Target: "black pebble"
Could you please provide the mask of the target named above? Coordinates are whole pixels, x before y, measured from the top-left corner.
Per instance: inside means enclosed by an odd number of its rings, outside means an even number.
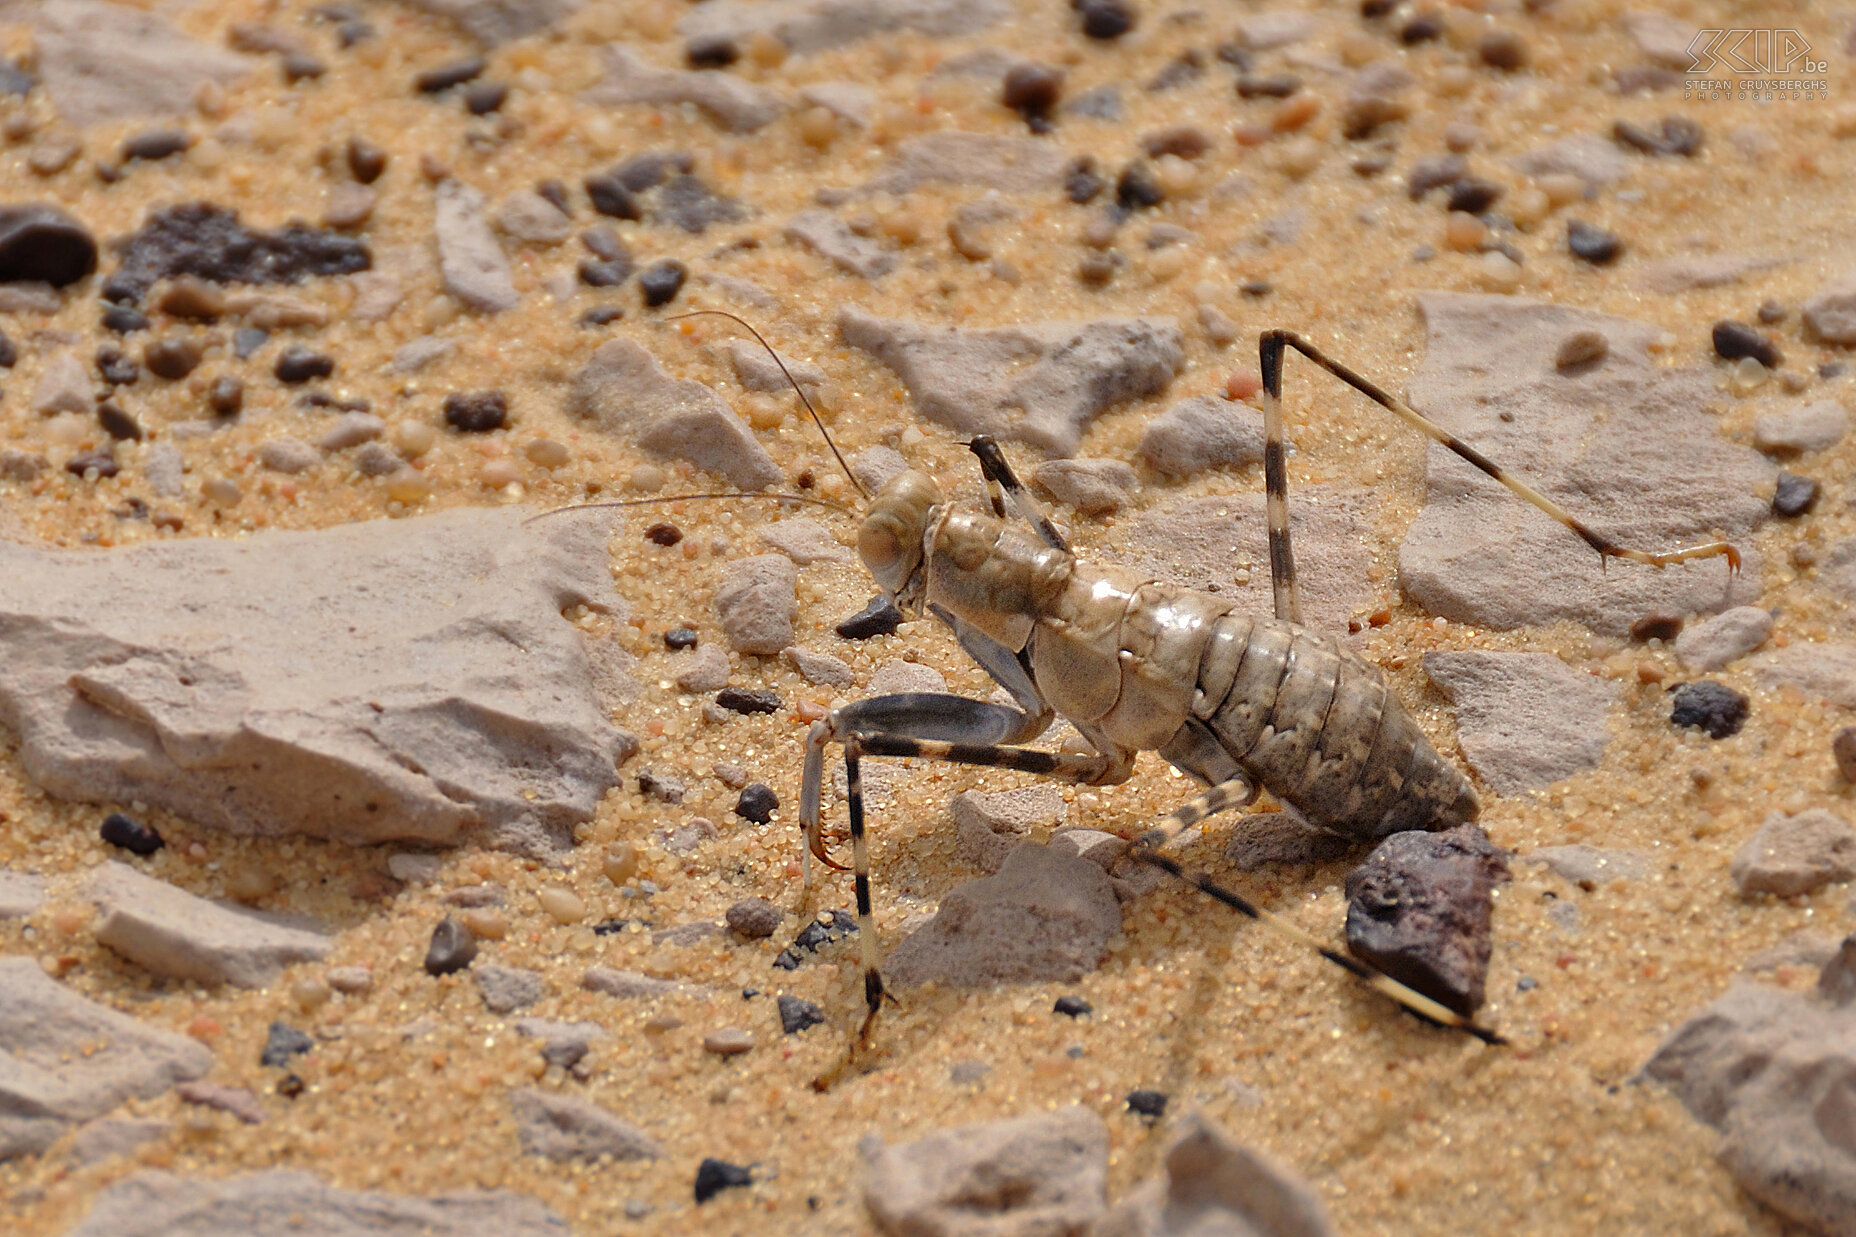
[[[685,627],[678,627],[665,631],[663,641],[667,649],[679,651],[696,647],[700,637],[695,630]]]
[[[120,334],[125,334],[149,329],[150,319],[139,310],[130,306],[111,304],[106,304],[101,315],[101,324],[107,330]]]
[[[509,92],[509,85],[498,82],[476,82],[467,88],[463,96],[465,108],[472,115],[485,115],[497,112],[503,107]]]
[[[751,783],[741,791],[734,810],[736,815],[757,824],[766,824],[771,821],[773,812],[779,805],[779,800],[772,788],[762,783]]]
[[[1699,124],[1684,117],[1670,116],[1662,119],[1656,128],[1645,127],[1627,120],[1618,120],[1614,125],[1614,137],[1618,142],[1648,154],[1690,157],[1697,153],[1703,144],[1704,134]]]
[[[740,51],[732,40],[724,36],[707,36],[690,40],[685,49],[685,58],[690,68],[703,69],[722,69],[734,64],[739,58]]]
[[[447,916],[434,929],[424,962],[426,972],[436,977],[468,968],[477,955],[477,941],[462,924]]]
[[[732,222],[745,217],[745,209],[735,200],[715,193],[698,177],[689,173],[678,173],[659,191],[652,215],[655,222],[672,224],[692,234],[701,234],[710,224]]]
[[[197,342],[183,338],[153,341],[143,349],[143,364],[152,373],[161,378],[174,381],[187,377],[203,360],[203,350]]]
[[[639,284],[646,307],[660,306],[674,299],[683,286],[688,274],[687,267],[672,258],[652,263],[639,274]]]
[[[1061,69],[1037,62],[1024,62],[1014,66],[1006,74],[1002,83],[1001,102],[1008,108],[1019,113],[1033,132],[1048,132],[1052,126],[1052,114],[1060,100],[1065,74]]]
[[[243,382],[230,374],[216,379],[208,394],[208,405],[215,416],[224,417],[236,416],[242,409],[244,390]]]
[[[134,385],[140,378],[140,366],[130,357],[119,349],[112,347],[99,348],[96,357],[96,364],[102,380],[110,386]]]
[[[1162,203],[1165,195],[1146,163],[1136,159],[1125,167],[1116,182],[1116,203],[1124,211],[1152,208]]]
[[[1607,265],[1616,260],[1624,248],[1621,239],[1615,234],[1591,224],[1576,219],[1568,221],[1568,243],[1570,251],[1576,256],[1595,265]]]
[[[432,94],[447,90],[470,81],[482,74],[487,66],[483,57],[474,57],[439,66],[421,73],[415,79],[416,88],[421,93]]]
[[[721,690],[716,697],[716,703],[726,709],[744,715],[776,713],[781,705],[781,698],[773,691],[728,687]]]
[[[269,338],[268,332],[260,328],[252,327],[241,327],[234,332],[233,341],[235,355],[240,359],[248,359],[258,351]]]
[[[0,369],[10,369],[17,363],[18,355],[17,348],[13,341],[0,330]]]
[[[273,1021],[269,1027],[266,1042],[260,1057],[260,1065],[280,1068],[287,1067],[293,1057],[310,1052],[316,1044],[311,1036],[280,1021]]]
[[[681,529],[673,523],[659,522],[651,525],[645,530],[644,537],[655,544],[664,547],[675,546],[683,540],[684,535]]]
[[[1083,156],[1072,163],[1065,174],[1064,190],[1069,200],[1077,204],[1086,204],[1100,195],[1106,186],[1106,182],[1097,174],[1095,162],[1092,157]]]
[[[371,269],[371,254],[364,242],[337,232],[293,223],[271,232],[242,226],[236,212],[210,202],[193,202],[153,211],[139,230],[121,243],[121,264],[106,282],[102,293],[107,300],[135,304],[159,279],[187,273],[214,283],[297,284],[306,277],[348,274]]]
[[[312,351],[300,345],[292,344],[284,349],[276,359],[273,371],[278,380],[287,384],[299,384],[318,378],[327,378],[334,372],[335,362],[330,356]]]
[[[858,931],[854,914],[848,910],[824,911],[796,935],[791,945],[777,956],[773,964],[777,969],[796,970],[800,964],[799,951],[814,952],[824,945],[841,939]]]
[[[100,830],[101,841],[140,856],[152,855],[167,844],[155,828],[121,813],[111,813],[103,820]]]
[[[500,389],[471,392],[454,392],[445,397],[442,407],[445,421],[454,429],[466,433],[487,433],[503,427],[508,421],[508,404],[506,395]]]
[[[583,184],[595,212],[609,217],[627,220],[638,220],[642,218],[642,207],[632,192],[624,184],[614,169],[585,178]]]
[[[694,1184],[694,1196],[697,1204],[705,1203],[725,1189],[752,1186],[753,1180],[749,1169],[727,1162],[712,1158],[704,1158],[699,1165]]]
[[[1750,703],[1746,696],[1720,682],[1709,680],[1699,680],[1677,685],[1672,692],[1671,723],[1679,727],[1694,727],[1702,729],[1713,739],[1720,740],[1736,734],[1742,727],[1750,712]]]
[[[613,287],[622,284],[633,272],[634,266],[629,258],[622,258],[614,260],[582,260],[577,267],[581,282],[591,287]]]
[[[97,417],[100,425],[112,439],[120,441],[141,441],[145,432],[133,416],[113,402],[105,401],[97,407]]]
[[[1751,356],[1767,368],[1777,368],[1781,362],[1781,354],[1773,342],[1748,326],[1731,320],[1721,320],[1712,326],[1712,342],[1716,354],[1725,359],[1734,360]]]
[[[688,151],[655,151],[632,156],[613,168],[610,173],[628,190],[634,193],[643,193],[657,186],[673,173],[691,173],[694,169],[694,158]]]
[[[1436,40],[1442,37],[1445,32],[1445,27],[1440,17],[1433,13],[1420,13],[1412,18],[1400,29],[1398,37],[1403,44],[1412,45]]]
[[[121,149],[121,156],[124,161],[134,160],[157,161],[185,152],[193,145],[193,138],[183,130],[173,129],[159,129],[140,132],[126,139]]]
[[[1772,506],[1773,514],[1785,518],[1794,518],[1810,511],[1816,504],[1820,491],[1819,483],[1814,479],[1783,470],[1778,475]]]
[[[355,180],[362,184],[371,184],[382,175],[387,165],[389,157],[386,151],[374,143],[362,137],[354,136],[347,141],[346,157],[349,169]]]
[[[782,994],[776,999],[783,1032],[788,1035],[795,1034],[810,1027],[824,1024],[827,1020],[821,1008],[814,1003],[789,994]]]
[[[1080,1017],[1093,1012],[1093,1006],[1080,996],[1066,995],[1058,998],[1053,1007],[1053,1012],[1074,1018]]]
[[[600,327],[624,318],[624,312],[621,307],[613,305],[601,305],[591,307],[583,312],[577,320],[578,325],[585,328]]]
[[[56,206],[39,202],[0,207],[0,282],[41,281],[62,287],[90,275],[97,267],[97,246],[94,236],[78,219]]]
[[[1135,25],[1135,11],[1125,0],[1071,0],[1072,8],[1081,14],[1083,33],[1091,38],[1105,40],[1116,39],[1128,32]]]
[[[903,615],[886,595],[878,594],[858,613],[838,623],[834,631],[844,639],[861,640],[894,633],[902,622]]]
[[[1501,197],[1503,190],[1501,186],[1473,177],[1463,177],[1451,185],[1447,201],[1447,210],[1466,212],[1473,215],[1480,215],[1486,211]]]
[[[1145,1089],[1137,1089],[1127,1093],[1126,1104],[1130,1111],[1147,1120],[1156,1120],[1163,1116],[1168,1102],[1168,1096],[1161,1092]]]

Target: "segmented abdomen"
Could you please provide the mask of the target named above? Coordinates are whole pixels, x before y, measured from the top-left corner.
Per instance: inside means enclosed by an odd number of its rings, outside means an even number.
[[[1332,639],[1284,621],[1228,614],[1216,620],[1201,659],[1192,710],[1247,773],[1316,826],[1369,841],[1403,830],[1444,828],[1477,817],[1480,803],[1466,778],[1436,752],[1377,668]]]

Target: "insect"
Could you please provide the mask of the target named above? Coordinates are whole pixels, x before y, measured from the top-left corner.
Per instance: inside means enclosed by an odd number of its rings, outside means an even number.
[[[1285,353],[1292,349],[1424,433],[1571,530],[1601,555],[1657,566],[1720,555],[1737,571],[1738,551],[1721,541],[1655,554],[1614,543],[1399,400],[1289,331],[1273,330],[1261,336],[1268,534],[1275,614],[1271,619],[1241,614],[1224,598],[1157,581],[1125,567],[1084,563],[1020,483],[996,442],[984,436],[971,440],[990,498],[990,513],[959,508],[924,472],[904,471],[869,499],[857,536],[857,551],[879,586],[905,613],[930,613],[949,627],[961,647],[1012,698],[1010,705],[939,693],[902,693],[852,701],[812,724],[806,743],[799,814],[809,855],[840,871],[825,846],[822,822],[824,755],[835,744],[843,753],[866,1010],[857,1043],[867,1043],[885,998],[873,920],[861,761],[866,757],[913,757],[1014,770],[1074,783],[1108,787],[1129,779],[1139,753],[1152,750],[1205,788],[1135,840],[1129,853],[1320,955],[1429,1021],[1499,1044],[1502,1037],[1182,864],[1173,852],[1208,816],[1252,803],[1264,789],[1318,827],[1366,843],[1406,829],[1442,830],[1478,817],[1481,805],[1469,780],[1434,749],[1378,668],[1338,641],[1301,625],[1288,513],[1280,386]],[[1093,750],[1050,752],[1027,747],[1061,715]]]

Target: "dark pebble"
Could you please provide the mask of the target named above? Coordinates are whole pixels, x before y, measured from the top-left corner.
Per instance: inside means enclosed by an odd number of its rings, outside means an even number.
[[[583,230],[580,235],[581,243],[597,258],[604,261],[631,261],[631,253],[620,236],[609,225],[599,224]]]
[[[249,359],[268,341],[269,333],[261,328],[251,327],[240,327],[234,333],[233,339],[234,353],[240,359]]]
[[[1070,201],[1079,205],[1088,203],[1100,195],[1106,186],[1106,182],[1097,174],[1095,162],[1090,156],[1083,156],[1072,163],[1066,172],[1064,185],[1065,193]]]
[[[315,1042],[311,1036],[280,1021],[273,1021],[269,1026],[267,1039],[260,1056],[260,1065],[281,1068],[288,1066],[294,1057],[308,1053],[315,1047]]]
[[[1168,154],[1190,160],[1199,158],[1212,148],[1212,139],[1204,130],[1192,125],[1182,125],[1170,127],[1146,134],[1140,139],[1144,153],[1153,158]]]
[[[772,966],[785,970],[796,970],[801,963],[800,952],[815,952],[824,945],[844,938],[858,931],[853,913],[848,910],[824,911],[796,935],[791,945],[776,957]]]
[[[1240,289],[1244,295],[1254,298],[1260,298],[1270,295],[1273,291],[1273,284],[1267,281],[1259,280],[1251,280],[1245,282]]]
[[[677,627],[666,631],[663,636],[663,641],[667,649],[674,651],[681,651],[696,647],[699,641],[699,634],[689,627]]]
[[[371,402],[363,398],[339,398],[323,391],[318,390],[302,394],[297,401],[297,405],[301,407],[333,409],[342,412],[371,412]]]
[[[1412,200],[1418,200],[1433,189],[1453,185],[1468,175],[1468,163],[1459,155],[1453,154],[1423,156],[1414,162],[1408,175],[1408,194]]]
[[[351,136],[346,145],[346,159],[351,174],[360,184],[371,184],[382,175],[390,158],[384,149],[363,137]]]
[[[307,277],[351,274],[371,268],[371,255],[364,242],[340,233],[293,223],[269,232],[245,228],[234,211],[208,202],[193,202],[151,212],[145,224],[123,244],[121,265],[105,284],[105,299],[133,303],[139,301],[158,279],[189,273],[213,283],[294,284]]]
[[[235,417],[242,409],[244,394],[243,382],[235,376],[225,375],[215,380],[208,393],[208,406],[216,417]]]
[[[590,287],[614,287],[623,284],[633,272],[635,266],[628,257],[612,260],[586,259],[578,263],[578,273],[580,281]]]
[[[476,940],[462,924],[453,918],[445,917],[434,929],[424,962],[424,968],[428,974],[439,976],[453,973],[469,967],[476,955],[478,947]]]
[[[744,715],[776,713],[781,706],[781,698],[773,691],[728,687],[721,690],[716,697],[716,703],[726,709]]]
[[[841,638],[856,640],[868,639],[876,636],[893,634],[897,630],[903,619],[901,612],[887,596],[878,593],[860,612],[839,622],[834,629]]]
[[[97,417],[100,425],[114,441],[141,441],[145,436],[142,428],[133,416],[114,402],[104,401],[97,406]]]
[[[671,179],[658,194],[652,216],[655,222],[671,224],[693,234],[699,234],[712,224],[733,222],[745,217],[745,209],[735,200],[715,193],[698,177],[689,173],[680,173]]]
[[[1667,642],[1673,640],[1682,631],[1683,618],[1680,614],[1662,613],[1653,613],[1637,619],[1630,628],[1631,639],[1642,642],[1655,639]]]
[[[659,522],[651,525],[645,530],[644,537],[655,544],[664,547],[674,546],[682,541],[684,535],[681,529],[673,523]]]
[[[734,41],[724,36],[706,36],[690,40],[685,46],[685,58],[690,68],[705,69],[723,69],[733,64],[739,59],[740,53]]]
[[[315,56],[299,51],[294,51],[285,54],[281,63],[282,72],[286,83],[291,84],[306,80],[314,80],[326,74],[327,66],[325,62]]]
[[[136,361],[119,349],[112,347],[105,347],[98,350],[95,361],[103,382],[113,387],[135,384],[139,379],[141,370]]]
[[[753,1179],[749,1169],[722,1160],[706,1157],[700,1163],[694,1183],[694,1196],[697,1204],[703,1204],[725,1189],[752,1186]]]
[[[100,830],[100,835],[103,842],[140,856],[152,855],[167,844],[155,828],[121,813],[111,813],[104,818]]]
[[[772,788],[762,783],[751,783],[742,789],[734,809],[735,814],[754,823],[761,824],[770,823],[773,813],[779,805],[778,797]]]
[[[0,207],[0,282],[41,281],[62,287],[90,275],[97,267],[97,246],[94,236],[78,219],[56,206],[38,202]]]
[[[1463,177],[1451,185],[1446,208],[1453,211],[1462,211],[1479,216],[1489,209],[1503,194],[1502,187],[1487,181],[1472,177]]]
[[[1751,356],[1767,368],[1777,368],[1782,360],[1781,354],[1770,338],[1762,335],[1747,325],[1730,320],[1721,320],[1712,326],[1712,342],[1716,354],[1725,359],[1734,360]]]
[[[675,298],[683,286],[688,274],[687,268],[680,262],[673,259],[663,259],[648,265],[638,276],[644,302],[647,307],[655,307],[663,305]]]
[[[1156,207],[1164,201],[1164,193],[1146,163],[1141,160],[1134,160],[1127,165],[1118,178],[1116,185],[1116,203],[1124,211]]]
[[[824,1024],[827,1020],[821,1008],[814,1003],[789,994],[782,994],[777,999],[778,1010],[783,1032],[788,1035],[795,1034],[810,1027]]]
[[[1534,990],[1538,985],[1536,980],[1529,976],[1521,976],[1517,982],[1517,990],[1523,992]]]
[[[1414,16],[1401,27],[1398,36],[1401,42],[1407,45],[1414,45],[1439,39],[1445,32],[1444,23],[1438,15],[1433,13],[1421,13]]]
[[[278,1082],[275,1089],[277,1094],[289,1099],[295,1099],[306,1091],[307,1085],[300,1075],[293,1073],[286,1073]]]
[[[1159,93],[1189,85],[1203,75],[1205,63],[1203,53],[1189,48],[1167,64],[1146,84],[1146,90],[1151,93]]]
[[[595,212],[609,217],[627,220],[640,220],[643,216],[642,207],[633,192],[626,187],[614,169],[585,178],[583,184]]]
[[[1444,833],[1410,831],[1393,834],[1378,845],[1345,882],[1349,905],[1345,933],[1349,951],[1397,980],[1467,1017],[1483,1004],[1490,951],[1494,887],[1508,879],[1507,852],[1490,842],[1479,826],[1464,825]]]
[[[1156,1120],[1163,1116],[1168,1103],[1169,1098],[1165,1093],[1147,1089],[1138,1089],[1128,1092],[1126,1103],[1128,1110],[1147,1120]]]
[[[508,418],[508,403],[506,395],[500,389],[472,392],[454,392],[445,397],[442,407],[445,421],[454,429],[466,433],[487,433],[506,426]]]
[[[139,310],[127,305],[106,304],[102,312],[101,323],[105,329],[120,334],[131,333],[148,329],[150,325],[150,319]]]
[[[632,156],[611,169],[611,173],[623,187],[634,193],[642,193],[656,187],[674,173],[691,173],[694,169],[694,157],[687,151],[655,151]]]
[[[1119,265],[1118,256],[1111,253],[1093,253],[1085,256],[1078,264],[1077,276],[1080,282],[1089,287],[1101,287],[1107,285],[1112,279]]]
[[[1616,121],[1613,130],[1614,140],[1646,154],[1689,157],[1697,153],[1703,145],[1704,132],[1699,124],[1684,117],[1672,116],[1663,118],[1653,129],[1624,119]]]
[[[478,82],[470,85],[463,94],[464,105],[469,114],[481,116],[498,112],[507,100],[510,88],[506,83],[494,82]]]
[[[1479,55],[1484,64],[1502,71],[1513,72],[1524,68],[1530,59],[1526,42],[1517,34],[1507,31],[1493,31],[1483,37],[1479,45]]]
[[[1363,19],[1372,20],[1388,16],[1396,10],[1401,0],[1362,0],[1360,7],[1360,14]]]
[[[337,35],[340,46],[345,49],[372,38],[376,32],[372,24],[360,19],[352,19],[341,22],[337,28]]]
[[[195,143],[193,137],[182,129],[158,129],[139,132],[125,140],[121,149],[121,157],[125,162],[132,160],[157,161],[185,152]]]
[[[1757,311],[1758,320],[1763,324],[1773,325],[1784,321],[1787,315],[1787,310],[1783,304],[1775,300],[1767,300],[1760,305]]]
[[[1076,1018],[1093,1012],[1093,1006],[1080,996],[1066,995],[1058,998],[1053,1007],[1054,1013]]]
[[[1285,98],[1297,92],[1301,87],[1301,80],[1294,76],[1285,74],[1267,75],[1242,74],[1238,77],[1236,83],[1237,94],[1244,99],[1265,98]]]
[[[1568,221],[1568,243],[1570,251],[1576,256],[1595,265],[1607,265],[1616,260],[1624,248],[1621,239],[1615,234],[1591,224],[1576,219]]]
[[[637,777],[637,783],[640,793],[668,804],[676,805],[682,802],[687,792],[687,785],[682,780],[666,775],[659,775],[647,769],[640,771]]]
[[[1856,784],[1856,726],[1847,726],[1838,730],[1832,739],[1832,753],[1840,774],[1846,782]]]
[[[622,307],[614,305],[601,305],[591,307],[584,311],[576,321],[582,327],[599,327],[624,318],[624,311]]]
[[[537,194],[554,205],[564,214],[571,215],[572,211],[565,184],[557,179],[548,179],[538,183],[535,188]]]
[[[143,365],[158,377],[172,381],[185,378],[195,370],[203,359],[203,350],[198,342],[184,338],[151,341],[143,350]]]
[[[1401,100],[1375,95],[1349,101],[1342,113],[1342,133],[1348,141],[1360,141],[1372,136],[1383,126],[1405,119],[1410,110]]]
[[[293,344],[284,349],[277,357],[273,369],[275,377],[286,384],[299,384],[313,379],[329,377],[334,372],[335,362],[331,356],[315,352],[301,345]]]
[[[10,369],[17,363],[18,357],[17,345],[0,330],[0,369]]]
[[[1016,65],[1006,73],[1002,83],[1001,100],[1004,106],[1018,113],[1034,132],[1046,132],[1053,126],[1051,117],[1060,100],[1065,74],[1061,69],[1041,63],[1025,62]]]
[[[1782,469],[1778,476],[1772,504],[1772,513],[1783,518],[1794,518],[1807,513],[1815,506],[1821,491],[1818,481]]]
[[[1819,378],[1828,380],[1841,377],[1848,372],[1848,365],[1843,362],[1833,361],[1821,363],[1818,367],[1817,371]]]
[[[420,73],[415,79],[415,86],[420,93],[431,94],[442,92],[470,81],[481,75],[487,66],[483,57],[474,57],[452,62]]]
[[[1127,33],[1135,25],[1135,11],[1126,0],[1071,0],[1072,6],[1081,16],[1083,34],[1091,38],[1105,40],[1115,39]]]
[[[1677,685],[1672,692],[1671,723],[1677,726],[1700,728],[1716,741],[1730,737],[1741,729],[1750,712],[1750,702],[1746,696],[1718,681],[1699,680]]]

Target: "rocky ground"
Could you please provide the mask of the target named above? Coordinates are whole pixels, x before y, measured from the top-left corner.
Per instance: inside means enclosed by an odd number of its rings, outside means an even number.
[[[350,4],[0,0],[0,1218],[17,1233],[1160,1233],[1245,1222],[1264,1234],[1856,1232],[1856,955],[1852,922],[1856,552],[1848,352],[1856,343],[1848,22],[1788,11],[1829,89],[1717,98],[1686,75],[1695,34],[1774,21],[1726,0],[1273,4],[1191,0],[395,0]],[[1291,501],[1306,618],[1382,669],[1441,752],[1474,776],[1483,830],[1396,839],[1374,854],[1263,807],[1210,825],[1184,857],[1319,938],[1367,948],[1367,910],[1416,896],[1431,983],[1510,1041],[1497,1048],[1420,1024],[1324,963],[1123,859],[1123,842],[1191,792],[1154,757],[1122,788],[1050,787],[1013,774],[881,761],[867,766],[878,931],[896,994],[866,1055],[846,1062],[863,995],[848,879],[802,875],[796,812],[805,726],[858,696],[993,686],[936,625],[888,611],[852,550],[859,493],[912,466],[979,500],[968,435],[996,433],[1079,549],[1268,613],[1255,335],[1287,326],[1397,393],[1620,543],[1654,550],[1725,538],[1739,553],[1659,570],[1612,561],[1298,358],[1287,377]],[[848,476],[763,349],[697,308],[731,311],[765,332],[845,453]]]

